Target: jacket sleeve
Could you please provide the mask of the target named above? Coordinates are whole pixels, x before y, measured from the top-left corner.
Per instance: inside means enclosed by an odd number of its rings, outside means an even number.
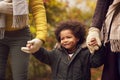
[[[105,17],[107,13],[108,9],[110,5],[113,1],[114,0],[97,0],[97,2],[95,10],[92,21],[91,27],[95,27],[101,29],[104,21],[105,19]]]
[[[48,51],[44,48],[40,48],[39,51],[35,52],[33,55],[35,58],[44,63],[49,65],[53,65],[51,64],[54,62],[55,58],[54,50],[50,51]]]
[[[105,57],[105,51],[106,53],[105,48],[104,46],[101,46],[101,48],[93,54],[90,54],[90,67],[96,68],[97,67],[101,67],[99,66],[103,65]]]
[[[29,0],[29,6],[31,10],[35,24],[36,30],[36,38],[38,38],[44,41],[46,40],[47,32],[47,24],[46,13],[44,5],[43,0]]]

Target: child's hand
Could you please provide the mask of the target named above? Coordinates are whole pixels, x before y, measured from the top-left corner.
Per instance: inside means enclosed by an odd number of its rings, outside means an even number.
[[[32,40],[27,42],[26,47],[22,47],[21,49],[23,52],[30,53],[34,53],[39,50],[39,49],[43,43],[40,39],[35,38],[35,39]]]
[[[99,29],[95,28],[96,27],[91,27],[89,30],[89,31],[86,41],[87,46],[91,53],[93,53],[97,50],[98,50],[101,45],[100,33]]]
[[[31,46],[33,45],[29,44],[26,44],[26,47],[21,47],[21,50],[26,53],[32,53],[31,50]],[[28,45],[29,45],[29,46],[28,47]]]
[[[96,49],[97,51],[99,48],[99,46],[96,39],[94,37],[93,39],[92,37],[91,42],[87,43],[89,44],[87,45],[91,47],[88,47],[91,53],[94,53]]]
[[[98,44],[95,38],[92,38],[90,42],[87,44],[90,46],[98,46]]]

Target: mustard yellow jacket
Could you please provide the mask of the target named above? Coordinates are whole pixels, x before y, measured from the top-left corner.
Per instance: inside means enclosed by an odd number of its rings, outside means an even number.
[[[46,40],[47,30],[47,24],[46,15],[45,8],[43,2],[43,0],[31,0],[27,1],[29,2],[29,8],[31,9],[31,13],[32,13],[35,24],[36,30],[36,38],[38,38],[44,41]],[[12,31],[19,30],[11,27],[12,23],[12,15],[6,15],[6,26],[5,30],[8,31]]]

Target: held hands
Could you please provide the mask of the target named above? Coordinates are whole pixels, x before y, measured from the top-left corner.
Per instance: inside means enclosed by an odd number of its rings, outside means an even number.
[[[21,49],[23,52],[30,53],[34,53],[39,50],[39,49],[43,43],[40,39],[34,38],[36,39],[33,39],[27,42],[26,47],[21,47]]]
[[[12,14],[13,12],[13,8],[12,3],[10,3],[6,0],[2,1],[0,1],[0,13],[7,14]]]
[[[93,53],[97,50],[98,50],[101,45],[100,32],[100,30],[94,27],[91,27],[89,30],[88,35],[86,41],[87,46],[91,53]]]

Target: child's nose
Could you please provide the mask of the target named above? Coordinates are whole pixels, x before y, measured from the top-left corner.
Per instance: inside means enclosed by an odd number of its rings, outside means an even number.
[[[67,42],[69,40],[65,39],[64,38],[64,42]]]

